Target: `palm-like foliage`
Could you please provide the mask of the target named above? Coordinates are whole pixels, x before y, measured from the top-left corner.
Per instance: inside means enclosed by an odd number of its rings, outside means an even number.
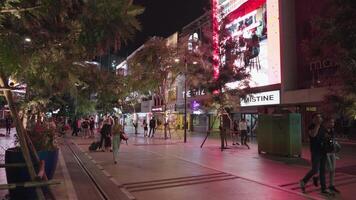
[[[99,54],[118,49],[121,45],[121,41],[125,42],[133,37],[134,33],[141,28],[135,17],[143,12],[143,8],[133,5],[132,1],[124,0],[102,0],[92,1],[70,0],[43,0],[39,1],[25,0],[9,0],[2,3],[0,9],[1,15],[0,22],[0,66],[3,74],[14,77],[18,80],[26,83],[29,89],[29,97],[40,97],[49,99],[60,96],[69,91],[73,96],[80,94],[86,96],[89,91],[100,95],[105,93],[103,88],[108,87],[112,84],[114,89],[118,87],[116,78],[107,79],[107,75],[103,74],[98,67],[84,62]],[[75,87],[76,83],[80,83],[87,88],[85,92]],[[23,42],[25,37],[33,38],[30,43]],[[119,92],[109,92],[115,95]]]

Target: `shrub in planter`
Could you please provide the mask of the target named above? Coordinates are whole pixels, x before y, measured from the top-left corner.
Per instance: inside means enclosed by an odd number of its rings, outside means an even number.
[[[45,171],[48,179],[52,179],[56,169],[58,158],[58,149],[56,145],[55,138],[56,133],[54,128],[47,123],[38,122],[32,129],[27,131],[27,135],[28,134],[37,152],[40,159],[45,161]],[[30,179],[27,168],[23,167],[24,168],[6,168],[7,182],[10,183],[16,183],[29,181]],[[16,163],[25,163],[20,147],[11,148],[6,150],[5,157],[5,164]],[[33,188],[18,188],[10,190],[10,195],[11,199],[30,199],[35,198],[35,193]],[[35,165],[36,172],[38,172],[39,166]],[[36,163],[34,159],[33,158],[33,163]]]

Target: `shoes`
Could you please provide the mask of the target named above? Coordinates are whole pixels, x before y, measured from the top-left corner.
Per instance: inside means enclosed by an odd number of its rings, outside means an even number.
[[[329,190],[336,193],[340,193],[340,191],[333,186],[331,186],[330,185]]]
[[[330,196],[334,196],[334,193],[331,192],[325,189],[322,189],[321,192],[321,194]]]
[[[114,161],[114,164],[117,164],[117,161]]]
[[[315,187],[318,187],[319,186],[318,181],[318,177],[313,177],[313,183]]]
[[[305,184],[303,180],[302,180],[299,182],[300,186],[300,187],[303,193],[305,193]]]
[[[232,145],[235,145],[235,143],[232,143]]]

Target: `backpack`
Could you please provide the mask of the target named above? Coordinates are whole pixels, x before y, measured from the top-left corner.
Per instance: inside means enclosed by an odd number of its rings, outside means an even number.
[[[89,147],[89,151],[95,151],[99,148],[100,144],[100,142],[95,142],[91,143]]]

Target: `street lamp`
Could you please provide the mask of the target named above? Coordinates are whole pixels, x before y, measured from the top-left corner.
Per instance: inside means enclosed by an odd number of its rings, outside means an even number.
[[[184,143],[188,142],[187,141],[187,93],[186,95],[187,91],[187,62],[185,59],[185,63],[184,80]]]

